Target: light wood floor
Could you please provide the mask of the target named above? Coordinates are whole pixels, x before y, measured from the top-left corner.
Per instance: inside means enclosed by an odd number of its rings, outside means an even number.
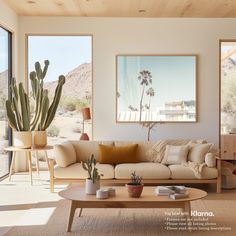
[[[62,200],[56,193],[51,194],[49,190],[49,177],[47,172],[42,171],[39,177],[35,172],[33,175],[34,185],[30,187],[30,180],[27,173],[16,174],[12,176],[12,181],[10,182],[6,179],[0,183],[0,235],[14,236],[33,235],[67,235],[65,231],[69,208],[69,204],[66,200]],[[175,232],[167,232],[161,228],[164,223],[163,218],[165,210],[153,209],[86,209],[81,218],[76,218],[72,227],[72,232],[70,235],[96,235],[135,235],[172,235],[179,235]],[[204,211],[212,211],[216,216],[211,220],[216,222],[221,226],[228,226],[232,227],[232,231],[218,232],[204,232],[200,234],[192,233],[192,235],[236,235],[236,226],[234,226],[236,221],[236,190],[223,190],[221,194],[216,194],[214,187],[204,185],[204,189],[208,191],[209,195],[203,200],[197,201],[192,204],[193,210]],[[65,188],[67,185],[56,185],[55,193]],[[201,186],[193,185],[196,187],[203,187]]]

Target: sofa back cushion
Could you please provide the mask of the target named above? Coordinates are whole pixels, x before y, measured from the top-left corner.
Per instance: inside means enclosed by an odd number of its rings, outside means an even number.
[[[78,141],[71,141],[71,142],[74,147],[76,154],[77,163],[82,161],[85,162],[93,153],[95,158],[97,161],[99,158],[99,144],[109,145],[110,146],[114,146],[114,142],[112,141],[84,141],[82,140]]]
[[[139,161],[139,159],[137,157],[138,144],[135,144],[123,146],[110,146],[99,144],[100,155],[99,159],[99,163],[102,164],[111,164],[130,163],[138,163]]]
[[[59,167],[66,167],[72,164],[76,163],[77,159],[76,158],[76,153],[74,147],[71,142],[65,142],[61,144],[59,144],[54,146],[54,154],[56,162],[57,163]]]
[[[149,149],[154,145],[154,142],[152,141],[115,141],[115,146],[124,146],[138,144],[137,154],[137,158],[139,161],[140,162],[148,162],[149,160],[148,161],[147,156],[146,154]]]
[[[213,144],[211,143],[207,143],[203,144],[190,144],[190,148],[188,156],[188,161],[194,162],[199,164],[204,163],[205,159],[205,156],[210,150],[213,146]]]

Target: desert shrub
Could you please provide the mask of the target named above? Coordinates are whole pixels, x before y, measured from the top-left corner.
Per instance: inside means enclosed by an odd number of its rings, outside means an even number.
[[[74,127],[73,130],[74,133],[81,133],[81,129],[78,127]]]
[[[75,111],[76,109],[77,99],[68,98],[66,99],[62,99],[60,103],[60,106],[63,110],[68,111]]]
[[[51,125],[47,130],[47,135],[50,137],[57,137],[59,135],[60,131],[60,129],[56,126],[55,125]]]
[[[75,98],[62,98],[59,106],[60,108],[61,109],[67,112],[71,112],[77,110],[75,111],[80,112],[82,108],[86,107],[90,107],[90,101],[85,97],[81,99]]]

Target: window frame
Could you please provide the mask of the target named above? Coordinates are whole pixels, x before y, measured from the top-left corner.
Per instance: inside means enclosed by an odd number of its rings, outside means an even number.
[[[12,100],[11,99],[11,92],[9,88],[10,88],[11,81],[13,73],[13,37],[13,33],[8,29],[2,25],[0,23],[0,28],[6,31],[8,35],[8,99]],[[10,171],[10,167],[12,160],[12,153],[10,152],[8,152],[9,163],[8,168],[8,173],[2,176],[0,176],[0,181],[4,179],[9,176]],[[10,126],[8,124],[9,129],[8,130],[8,145],[11,146],[12,144],[12,130]]]

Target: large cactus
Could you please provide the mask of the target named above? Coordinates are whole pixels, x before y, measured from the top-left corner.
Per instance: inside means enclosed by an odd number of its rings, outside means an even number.
[[[29,100],[28,96],[25,91],[22,83],[19,83],[18,88],[16,84],[15,78],[14,77],[11,81],[10,88],[12,95],[12,100],[7,100],[6,103],[6,107],[7,115],[9,122],[10,126],[15,130],[20,131],[29,131],[30,129],[30,113]]]
[[[63,85],[65,82],[65,76],[61,75],[60,75],[58,80],[58,84],[56,88],[53,100],[50,106],[50,103],[49,105],[48,90],[43,88],[44,83],[44,79],[48,70],[49,62],[48,60],[45,60],[44,63],[45,64],[43,70],[39,62],[35,62],[35,71],[30,72],[30,77],[32,89],[32,94],[35,101],[35,111],[34,118],[31,124],[31,130],[46,130],[50,125],[54,118],[60,101],[62,90]]]
[[[22,83],[19,83],[19,86],[17,87],[15,78],[12,78],[10,88],[12,96],[12,100],[6,100],[6,106],[7,114],[10,126],[15,130],[22,131],[45,130],[49,127],[55,116],[59,103],[61,96],[63,84],[65,83],[65,78],[63,75],[59,75],[58,84],[55,91],[54,98],[50,106],[49,101],[48,90],[43,88],[44,83],[44,79],[48,70],[49,62],[48,60],[44,60],[44,65],[43,71],[39,62],[35,62],[35,71],[30,72],[30,76],[32,91],[32,95],[35,102],[35,106],[34,115],[31,120],[29,98],[24,89]]]

